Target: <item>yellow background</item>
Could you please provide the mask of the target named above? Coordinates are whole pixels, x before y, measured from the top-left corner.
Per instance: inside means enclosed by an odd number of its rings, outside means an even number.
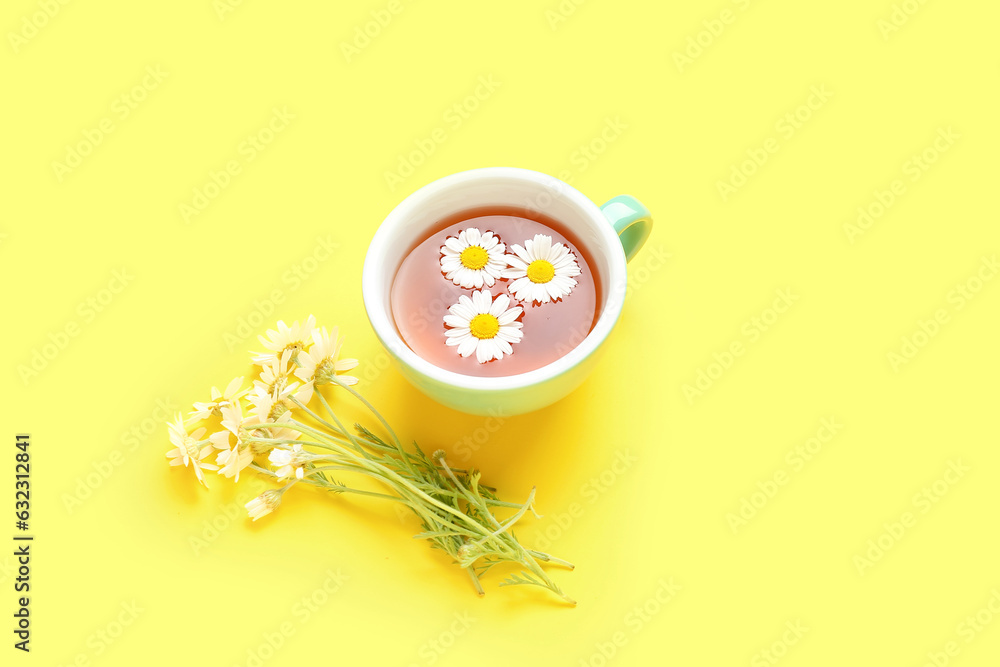
[[[83,665],[260,664],[495,665],[923,665],[932,659],[966,667],[998,664],[1000,632],[998,535],[998,280],[988,281],[959,309],[957,295],[1000,249],[996,187],[1000,7],[990,2],[694,2],[473,2],[243,3],[86,1],[11,0],[1,12],[4,105],[0,259],[4,287],[3,498],[12,505],[13,434],[32,435],[32,653],[12,649],[12,548],[0,550],[4,664]],[[518,166],[564,176],[598,204],[621,192],[638,196],[656,216],[655,232],[630,267],[633,283],[624,313],[593,376],[576,393],[545,411],[491,423],[437,406],[389,369],[363,312],[359,277],[367,243],[381,220],[406,194],[441,176],[478,166]],[[517,534],[578,565],[551,575],[581,604],[567,609],[539,590],[502,588],[488,575],[482,600],[443,555],[411,539],[417,524],[372,501],[291,492],[277,514],[255,524],[225,515],[251,493],[216,476],[206,493],[186,470],[166,466],[167,436],[157,402],[184,408],[248,369],[248,352],[266,326],[311,314],[347,335],[346,353],[361,360],[362,389],[405,437],[479,467],[507,499],[521,499],[536,484],[543,520],[525,519]],[[240,170],[202,211],[186,220],[181,210],[232,160]],[[845,229],[897,179],[905,190],[860,236]],[[385,178],[439,127],[445,139],[395,188]],[[766,145],[778,149],[724,201],[718,184]],[[249,338],[232,345],[228,335],[276,292],[281,302]],[[295,115],[252,160],[242,143],[271,123],[275,109]],[[843,425],[800,470],[792,453],[818,434],[823,418]],[[101,142],[68,173],[52,166],[103,125]],[[925,172],[912,165],[948,127],[956,137]],[[934,334],[906,364],[891,361],[923,323]],[[376,16],[385,24],[358,52],[344,51]],[[769,310],[780,289],[797,299],[775,322]],[[715,375],[702,395],[684,394],[701,372]],[[732,525],[744,499],[760,506],[745,524]],[[789,113],[807,117],[790,137],[781,120]],[[598,141],[609,121],[625,127],[605,146]],[[466,103],[477,108],[456,124],[448,109]],[[889,548],[868,568],[869,539]],[[328,596],[322,586],[337,571],[347,580]],[[481,76],[500,85],[473,102]],[[655,598],[670,581],[681,589],[665,604]],[[813,86],[831,95],[805,111]],[[12,511],[4,510],[4,543],[14,531]],[[950,461],[969,469],[945,482]],[[276,652],[261,647],[288,628]],[[733,343],[744,352],[721,368]],[[301,598],[324,600],[306,615]],[[338,247],[326,257],[318,238]]]

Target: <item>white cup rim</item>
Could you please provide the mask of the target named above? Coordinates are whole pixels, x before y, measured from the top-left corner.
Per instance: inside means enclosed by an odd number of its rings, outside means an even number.
[[[372,327],[383,346],[401,362],[418,373],[440,383],[472,392],[517,390],[544,382],[567,372],[585,360],[599,348],[616,324],[623,307],[625,292],[626,259],[622,245],[613,227],[595,203],[570,185],[547,174],[531,170],[511,167],[487,167],[456,173],[434,181],[411,194],[393,209],[378,228],[369,246],[364,263],[362,279],[363,301]],[[558,195],[569,200],[591,223],[601,245],[600,250],[608,260],[611,276],[604,289],[604,305],[597,321],[583,341],[563,356],[541,367],[519,374],[495,377],[470,376],[441,368],[418,356],[402,339],[388,310],[384,306],[383,291],[392,287],[382,279],[383,268],[379,263],[399,227],[410,219],[410,214],[443,190],[483,178],[525,181],[551,189],[558,189]],[[589,248],[592,254],[598,249]]]

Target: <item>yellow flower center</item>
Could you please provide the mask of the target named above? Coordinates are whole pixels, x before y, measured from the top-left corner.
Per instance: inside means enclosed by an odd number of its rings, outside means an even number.
[[[330,357],[326,357],[319,363],[317,365],[313,375],[315,381],[315,385],[332,384],[331,378],[336,374],[334,365],[335,363]]]
[[[494,338],[497,334],[500,327],[498,319],[494,316],[490,314],[477,314],[470,322],[470,332],[476,338],[481,340]]]
[[[284,403],[284,401],[280,401],[273,404],[269,413],[267,416],[268,421],[276,421],[285,413],[289,411],[288,407]]]
[[[286,350],[291,350],[290,361],[293,363],[297,363],[298,359],[298,355],[304,348],[304,343],[300,341],[295,341],[288,344],[282,351],[277,353],[277,357],[279,361]]]
[[[534,261],[528,265],[526,272],[530,281],[534,283],[547,283],[552,280],[555,274],[554,266],[546,260],[539,259]]]
[[[199,450],[197,446],[196,441],[192,438],[186,437],[183,442],[186,453],[188,457],[198,461],[199,458]]]
[[[480,270],[487,265],[489,258],[487,251],[480,246],[472,245],[462,251],[460,258],[462,265],[467,268],[473,270]]]

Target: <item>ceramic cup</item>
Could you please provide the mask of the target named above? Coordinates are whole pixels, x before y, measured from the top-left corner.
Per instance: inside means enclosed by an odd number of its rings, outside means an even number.
[[[364,264],[362,283],[364,305],[373,329],[402,374],[423,393],[445,406],[471,414],[508,416],[532,411],[548,406],[577,388],[592,369],[600,351],[621,314],[627,285],[626,263],[637,253],[650,234],[652,221],[649,211],[633,197],[625,195],[615,197],[600,207],[565,182],[543,173],[523,169],[502,167],[477,169],[450,175],[427,185],[406,198],[383,221],[370,244]],[[542,367],[524,373],[501,377],[470,376],[439,368],[421,358],[404,343],[394,323],[390,305],[391,281],[408,252],[429,236],[441,220],[459,212],[485,207],[512,207],[549,216],[571,229],[591,259],[591,269],[602,286],[598,320],[582,342],[565,355]]]

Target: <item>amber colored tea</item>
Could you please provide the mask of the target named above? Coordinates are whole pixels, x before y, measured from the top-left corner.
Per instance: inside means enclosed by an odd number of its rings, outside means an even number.
[[[438,367],[466,375],[493,377],[519,374],[550,364],[581,343],[597,320],[600,288],[581,248],[562,224],[542,216],[497,207],[470,211],[442,220],[436,231],[409,252],[394,277],[390,298],[392,316],[403,340],[417,355]]]

